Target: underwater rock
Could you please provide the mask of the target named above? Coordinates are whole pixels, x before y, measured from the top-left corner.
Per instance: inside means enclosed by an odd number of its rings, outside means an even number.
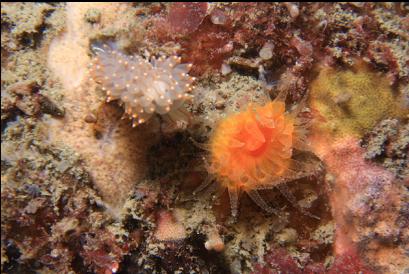
[[[366,149],[365,156],[366,159],[370,159],[381,163],[386,168],[402,179],[409,177],[408,162],[408,157],[407,152],[409,148],[409,125],[399,121],[396,119],[385,119],[376,125],[371,132],[365,135],[361,143],[362,146]]]
[[[283,273],[404,273],[408,272],[407,247],[409,242],[407,158],[408,140],[408,5],[404,3],[162,3],[1,3],[1,64],[2,69],[1,90],[2,130],[1,155],[1,270],[5,273]],[[262,211],[245,192],[241,197],[236,220],[231,217],[228,192],[211,185],[202,192],[195,192],[203,181],[216,182],[208,174],[207,152],[202,150],[210,141],[221,122],[245,111],[249,104],[264,106],[282,92],[287,93],[283,113],[290,115],[306,99],[310,104],[299,114],[306,120],[314,120],[313,128],[305,127],[312,134],[308,153],[291,148],[291,155],[302,161],[313,159],[323,164],[319,172],[273,189],[259,190],[259,196],[280,212],[277,216]],[[150,62],[154,56],[181,56],[181,63],[192,62],[192,73],[198,76],[193,101],[183,105],[192,116],[189,125],[166,126],[161,115],[153,115],[149,122],[132,129],[123,109],[114,102],[106,103],[106,91],[88,79],[87,66],[95,55],[91,45],[111,44],[125,56],[137,56]],[[264,141],[250,123],[245,123],[249,142],[243,142],[250,149]],[[122,65],[114,82],[128,83],[128,69]],[[248,120],[273,126],[259,114]],[[263,170],[276,170],[272,164]],[[150,84],[150,76],[142,82]]]

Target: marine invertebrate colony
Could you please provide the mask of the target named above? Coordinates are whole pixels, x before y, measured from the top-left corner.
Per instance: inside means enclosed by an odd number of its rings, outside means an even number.
[[[233,216],[237,215],[238,201],[239,194],[244,191],[252,198],[257,205],[269,212],[278,213],[264,201],[256,190],[273,188],[285,182],[305,176],[307,172],[311,171],[311,165],[293,159],[293,148],[303,149],[305,145],[304,140],[305,131],[303,125],[306,121],[296,116],[301,108],[302,103],[296,112],[286,114],[285,105],[282,99],[283,95],[279,98],[262,106],[258,105],[250,105],[245,111],[229,116],[218,125],[210,142],[210,161],[209,172],[214,175],[223,188],[227,188],[229,193]]]
[[[336,137],[339,137],[351,134],[360,137],[383,119],[393,117],[405,117],[409,112],[405,107],[401,96],[396,96],[387,78],[375,72],[371,71],[367,65],[358,62],[351,70],[337,70],[332,68],[326,67],[320,70],[318,77],[312,82],[309,103],[311,107],[325,120],[325,123],[314,123],[314,128],[323,133],[327,132]]]
[[[181,58],[174,56],[166,58],[162,56],[157,59],[153,56],[150,61],[136,55],[127,55],[122,53],[115,49],[115,45],[109,45],[104,44],[103,46],[94,46],[93,48],[97,55],[90,64],[90,68],[91,78],[102,85],[102,89],[106,92],[108,102],[114,100],[119,100],[121,105],[124,105],[125,111],[133,121],[133,126],[146,122],[155,112],[161,115],[166,115],[169,119],[174,122],[182,121],[187,122],[188,119],[187,114],[182,107],[186,99],[190,97],[189,92],[193,90],[192,82],[196,79],[187,74],[192,65],[190,64],[180,64]]]

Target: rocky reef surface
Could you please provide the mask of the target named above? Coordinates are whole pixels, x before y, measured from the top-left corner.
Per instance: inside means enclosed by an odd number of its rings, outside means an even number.
[[[408,273],[409,268],[409,7],[407,3],[217,3],[1,3],[1,273],[377,273]],[[297,112],[307,123],[302,126],[305,137],[302,152],[295,146],[294,155],[300,163],[317,163],[314,171],[284,183],[277,187],[260,190],[259,196],[276,210],[269,213],[257,206],[244,191],[240,196],[237,217],[231,216],[229,192],[219,191],[217,178],[209,176],[209,143],[220,121],[247,108],[249,104],[263,105],[283,95],[288,113]],[[187,119],[180,123],[155,114],[145,123],[133,127],[122,106],[115,101],[107,103],[107,90],[89,76],[89,64],[98,56],[93,48],[107,42],[123,54],[154,62],[154,57],[180,56],[181,64],[191,64],[189,75],[193,82],[183,106]],[[144,79],[146,93],[164,88],[154,75]],[[131,69],[113,77],[118,93],[132,75]],[[188,76],[184,69],[182,75],[172,74],[173,80]],[[166,87],[172,92],[172,81]]]

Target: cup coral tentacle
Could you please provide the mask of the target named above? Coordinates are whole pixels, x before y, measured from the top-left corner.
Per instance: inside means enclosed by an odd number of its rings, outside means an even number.
[[[227,188],[231,204],[232,215],[236,217],[238,210],[238,201],[241,193],[246,192],[255,203],[268,212],[278,214],[277,210],[268,205],[257,191],[261,189],[274,188],[281,184],[310,175],[314,165],[309,162],[303,162],[293,159],[293,152],[294,148],[306,147],[305,137],[306,131],[306,123],[304,118],[297,118],[302,108],[300,107],[293,113],[286,112],[284,100],[286,94],[280,94],[276,99],[263,105],[249,105],[246,110],[229,116],[221,121],[217,126],[209,144],[210,150],[210,166],[208,170],[216,179],[222,188]]]

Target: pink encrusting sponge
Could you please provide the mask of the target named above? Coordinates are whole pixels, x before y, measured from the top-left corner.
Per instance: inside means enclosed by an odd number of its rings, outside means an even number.
[[[181,58],[176,56],[166,58],[162,56],[158,58],[152,57],[148,60],[137,55],[127,55],[115,49],[115,45],[109,45],[105,44],[102,46],[93,46],[96,56],[92,61],[90,65],[90,70],[91,78],[101,85],[107,96],[107,102],[114,100],[118,100],[120,105],[124,106],[125,111],[133,122],[133,126],[146,122],[154,113],[166,116],[171,121],[176,123],[181,121],[187,123],[188,115],[183,107],[184,103],[192,95],[188,94],[193,90],[192,82],[196,79],[188,75],[188,72],[192,66],[191,64],[180,64]]]

